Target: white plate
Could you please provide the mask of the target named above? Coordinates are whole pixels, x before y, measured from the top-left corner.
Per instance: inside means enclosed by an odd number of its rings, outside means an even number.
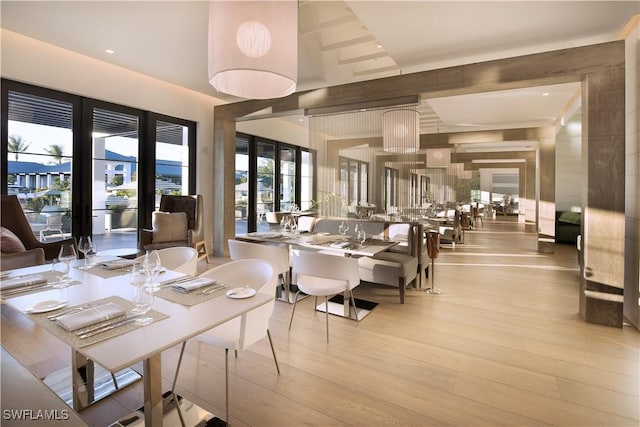
[[[43,313],[59,309],[67,305],[68,301],[46,300],[48,301],[42,301],[35,304],[32,308],[25,310],[25,312],[32,313]]]
[[[227,291],[225,295],[230,298],[237,299],[242,299],[251,297],[255,295],[257,291],[253,288],[239,287],[241,288],[234,288]]]

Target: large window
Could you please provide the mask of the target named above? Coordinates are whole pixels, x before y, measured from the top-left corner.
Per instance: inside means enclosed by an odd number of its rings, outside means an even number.
[[[195,188],[195,168],[189,166],[195,163],[195,123],[119,105],[2,79],[2,125],[1,130],[2,176],[1,193],[18,195],[36,236],[40,237],[39,230],[46,227],[47,216],[62,215],[64,236],[92,235],[102,250],[117,247],[137,247],[139,228],[151,226],[151,213],[157,205],[157,197],[162,193],[186,193]],[[43,238],[50,239],[60,237],[44,233]],[[141,191],[150,188],[156,191]]]
[[[290,210],[291,205],[296,204],[296,149],[293,147],[285,147],[280,148],[280,178],[279,182],[280,188],[280,210]]]
[[[238,133],[236,137],[236,146],[235,167],[236,183],[235,212],[236,234],[254,231],[265,231],[275,224],[270,224],[267,220],[267,213],[288,210],[294,203],[304,210],[312,208],[314,196],[314,154],[305,149],[274,141]]]

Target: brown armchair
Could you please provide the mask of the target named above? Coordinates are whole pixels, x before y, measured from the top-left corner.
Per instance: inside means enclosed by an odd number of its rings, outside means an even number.
[[[185,246],[193,247],[198,253],[198,260],[204,258],[208,263],[208,256],[204,236],[203,199],[201,195],[161,195],[159,210],[153,213],[153,229],[141,229],[139,248],[145,250],[163,249],[168,247]]]
[[[1,226],[11,231],[22,243],[27,251],[37,248],[41,248],[44,252],[44,258],[47,262],[57,257],[62,243],[71,243],[76,244],[76,239],[73,237],[50,242],[41,242],[36,238],[25,214],[16,195],[1,195]]]

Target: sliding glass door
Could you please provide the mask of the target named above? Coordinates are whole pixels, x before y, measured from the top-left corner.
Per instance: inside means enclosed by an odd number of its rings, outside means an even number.
[[[19,84],[15,90],[3,90],[3,115],[2,140],[7,143],[3,148],[3,183],[7,188],[6,193],[16,195],[20,201],[35,236],[44,240],[70,236],[73,232],[72,182],[74,173],[73,156],[74,138],[79,137],[74,131],[74,120],[78,114],[79,104],[68,97],[45,90],[39,90],[28,93],[21,91]],[[48,223],[58,222],[62,221],[62,229],[48,227]]]
[[[239,133],[236,135],[235,178],[235,211],[236,235],[253,231],[266,231],[279,224],[270,223],[267,219],[269,213],[289,210],[294,202],[303,210],[314,208],[315,174],[315,158],[313,153],[303,148]]]
[[[136,247],[137,243],[140,157],[140,128],[141,114],[133,110],[118,110],[104,106],[94,106],[89,109],[92,119],[91,145],[92,149],[91,194],[85,195],[91,198],[92,213],[91,230],[95,240],[101,240],[100,250],[118,247]]]
[[[15,194],[20,200],[36,237],[46,239],[73,236],[93,235],[100,250],[137,247],[139,228],[151,228],[151,212],[157,208],[161,194],[193,194],[195,190],[195,123],[190,121],[2,79],[1,173],[1,190],[3,194]],[[50,233],[46,228],[47,217],[62,216],[62,232]]]

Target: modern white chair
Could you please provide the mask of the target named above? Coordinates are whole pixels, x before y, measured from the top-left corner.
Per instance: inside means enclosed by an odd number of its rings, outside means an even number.
[[[328,297],[346,292],[350,293],[350,301],[346,304],[352,303],[357,317],[357,310],[352,290],[359,285],[360,281],[358,262],[356,258],[338,256],[316,252],[300,250],[291,250],[293,276],[297,278],[297,285],[299,289],[295,297],[289,326],[290,330],[294,316],[298,294],[302,292],[316,297],[316,306],[318,296],[323,296],[325,300],[326,326],[326,339],[329,343],[328,302]]]
[[[275,267],[281,284],[284,289],[284,299],[289,302],[291,301],[290,296],[290,259],[288,246],[284,245],[272,245],[229,239],[228,242],[230,256],[232,260],[249,259],[263,259],[272,263]]]
[[[226,421],[229,426],[229,408],[228,351],[233,348],[236,352],[245,349],[265,337],[269,339],[270,346],[278,374],[280,373],[275,351],[269,330],[269,322],[276,302],[273,300],[245,314],[244,322],[241,317],[237,317],[194,338],[201,342],[225,349],[225,385],[226,407]],[[278,280],[278,274],[273,264],[268,261],[259,259],[243,259],[229,262],[210,269],[199,276],[213,279],[230,287],[250,286],[258,292],[273,297]],[[178,401],[175,395],[174,391],[186,343],[185,341],[182,346],[171,391],[176,402]]]
[[[183,246],[181,247],[171,247],[158,250],[162,266],[168,269],[192,276],[197,276],[198,253],[197,250],[191,247]],[[144,255],[137,257],[135,261],[144,262]]]
[[[64,238],[63,225],[63,214],[47,214],[46,219],[46,224],[44,228],[39,232],[40,237],[40,241],[45,241],[46,237],[46,232],[54,232]]]

